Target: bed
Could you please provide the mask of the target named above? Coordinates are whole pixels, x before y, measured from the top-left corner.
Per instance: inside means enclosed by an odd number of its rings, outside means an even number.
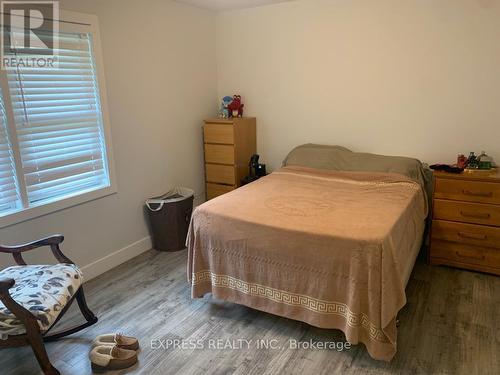
[[[187,238],[188,256],[187,272],[193,298],[199,298],[210,292],[216,298],[248,306],[255,309],[304,322],[321,328],[342,330],[350,344],[363,343],[372,357],[379,360],[392,360],[397,350],[396,319],[398,312],[406,303],[405,289],[422,242],[428,209],[425,168],[415,159],[356,153],[338,146],[303,145],[291,151],[285,160],[282,168],[259,180],[198,206],[193,213]]]

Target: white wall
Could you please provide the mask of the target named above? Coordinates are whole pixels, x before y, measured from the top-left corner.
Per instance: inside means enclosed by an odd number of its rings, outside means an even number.
[[[166,0],[153,0],[146,2],[131,0],[62,0],[61,9],[95,14],[99,17],[114,153],[118,183],[118,194],[77,206],[0,230],[0,242],[6,244],[21,243],[54,233],[63,233],[66,238],[62,248],[68,256],[80,265],[85,266],[125,247],[122,253],[86,269],[87,276],[91,276],[150,247],[147,229],[143,215],[143,204],[146,198],[163,193],[171,185],[191,186],[199,196],[203,193],[203,174],[201,128],[203,118],[214,115],[217,108],[216,91],[215,22],[213,13]],[[26,258],[38,262],[47,262],[51,259],[46,250]],[[11,259],[6,255],[0,253],[0,266],[7,264]]]
[[[307,142],[343,145],[359,151],[412,156],[430,163],[454,161],[458,152],[486,150],[500,163],[500,1],[492,0],[302,0],[265,7],[224,12],[217,18],[218,96],[236,93],[242,93],[247,114],[258,117],[258,149],[264,161],[276,169],[291,147]]]
[[[159,194],[172,185],[191,186],[200,195],[204,192],[200,120],[215,114],[217,95],[241,93],[245,100],[246,114],[258,116],[258,148],[265,162],[275,169],[292,146],[307,142],[340,144],[363,151],[414,156],[428,162],[452,161],[457,153],[485,149],[500,162],[500,21],[500,2],[493,0],[381,0],[375,1],[347,0],[304,0],[264,7],[216,14],[166,0],[62,0],[60,8],[94,14],[99,17],[119,193],[0,230],[0,242],[7,244],[25,242],[53,233],[62,233],[67,237],[62,249],[77,263],[85,267],[88,278],[148,248],[150,244],[143,214],[143,203],[146,198]],[[38,262],[48,262],[50,258],[46,250],[26,258]],[[0,267],[10,262],[8,255],[0,254]]]

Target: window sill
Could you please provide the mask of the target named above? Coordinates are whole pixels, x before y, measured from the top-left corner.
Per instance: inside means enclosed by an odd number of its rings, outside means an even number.
[[[24,209],[7,214],[0,218],[0,229],[29,220],[56,212],[64,209],[82,204],[101,198],[117,193],[116,186],[111,185],[103,188],[100,188],[83,193],[67,197],[53,202],[43,203]]]

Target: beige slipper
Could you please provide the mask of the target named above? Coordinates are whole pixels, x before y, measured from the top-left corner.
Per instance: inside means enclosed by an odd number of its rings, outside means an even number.
[[[118,333],[114,334],[106,334],[95,337],[97,338],[93,342],[92,347],[101,346],[113,346],[115,345],[122,349],[133,350],[138,350],[139,346],[139,342],[136,338],[127,336]]]
[[[118,370],[128,368],[136,364],[138,360],[136,352],[132,350],[122,349],[117,346],[107,346],[97,346],[90,352],[89,357],[93,367],[98,370]]]

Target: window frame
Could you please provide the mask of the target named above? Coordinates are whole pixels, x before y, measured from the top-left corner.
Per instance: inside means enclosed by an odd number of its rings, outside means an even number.
[[[95,71],[99,93],[100,108],[102,119],[102,128],[106,158],[107,171],[110,185],[82,193],[75,193],[67,197],[49,202],[37,204],[29,204],[26,194],[24,175],[22,171],[20,154],[9,89],[6,71],[0,69],[0,85],[3,97],[7,120],[7,130],[13,153],[16,172],[23,208],[0,217],[0,229],[8,226],[88,202],[114,194],[118,192],[113,154],[111,131],[107,101],[107,95],[98,20],[97,16],[78,12],[59,10],[59,31],[90,33],[92,41],[91,45]]]

